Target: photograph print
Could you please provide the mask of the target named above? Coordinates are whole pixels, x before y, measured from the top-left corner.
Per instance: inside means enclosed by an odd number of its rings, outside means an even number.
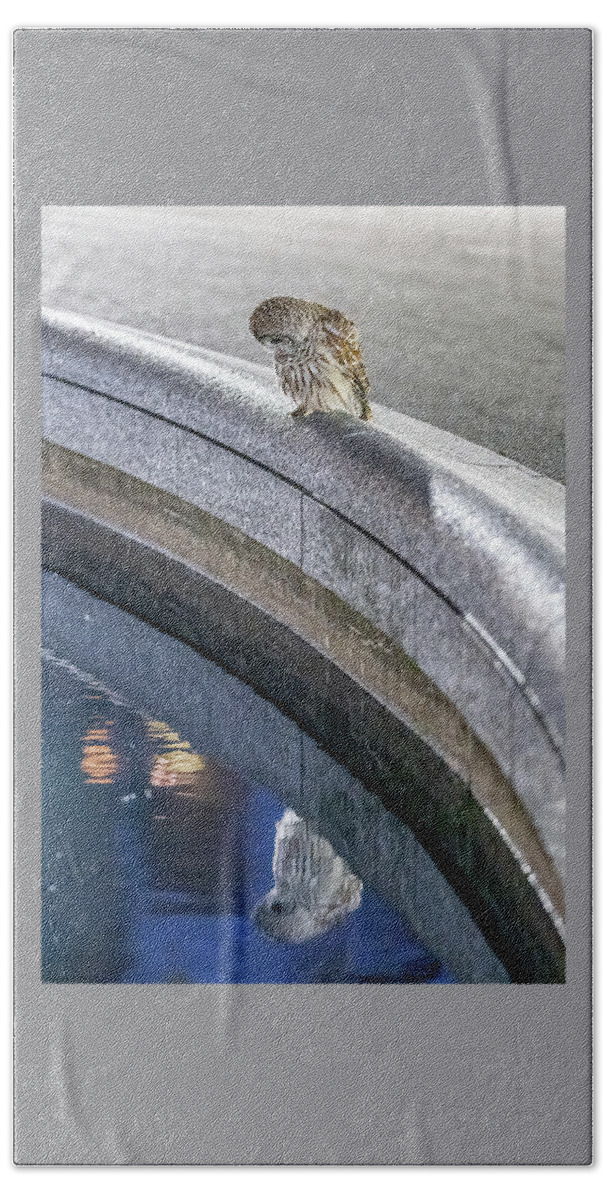
[[[424,984],[565,982],[566,852],[564,672],[565,630],[564,320],[565,209],[558,207],[226,207],[47,207],[42,209],[42,980],[46,983]]]

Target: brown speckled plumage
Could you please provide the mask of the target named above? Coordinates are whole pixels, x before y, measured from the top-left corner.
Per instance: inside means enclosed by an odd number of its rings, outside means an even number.
[[[303,416],[316,411],[347,411],[365,420],[371,419],[371,409],[366,399],[369,383],[356,327],[338,309],[329,309],[320,304],[288,297],[274,297],[261,302],[250,317],[250,329],[254,337],[272,351],[279,384],[285,394],[298,402],[292,416]]]

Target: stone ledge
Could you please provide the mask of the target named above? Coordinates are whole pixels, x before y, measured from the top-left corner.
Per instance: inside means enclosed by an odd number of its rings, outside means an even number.
[[[377,406],[372,430],[351,418],[320,415],[295,424],[268,371],[161,338],[68,314],[46,313],[43,320],[44,424],[49,439],[169,491],[228,523],[300,567],[392,637],[458,709],[519,793],[560,873],[565,863],[565,815],[563,785],[563,534],[560,515],[564,489],[507,460]]]

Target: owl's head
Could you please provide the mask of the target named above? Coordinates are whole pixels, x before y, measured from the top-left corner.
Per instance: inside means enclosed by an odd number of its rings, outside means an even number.
[[[290,297],[272,297],[259,304],[251,315],[249,325],[251,333],[261,343],[276,353],[291,355],[296,355],[312,341],[317,341],[322,331],[323,321],[331,316],[331,311],[320,304]]]
[[[254,909],[253,919],[260,930],[268,937],[275,941],[293,943],[303,942],[322,934],[327,929],[327,922],[323,912],[308,908],[300,902],[286,889],[278,889],[274,887]]]
[[[335,852],[329,842],[311,829],[307,821],[288,808],[276,826],[273,862],[274,886],[259,903],[252,915],[257,926],[267,936],[277,941],[294,943],[307,941],[324,933],[359,907],[363,888],[361,881]]]

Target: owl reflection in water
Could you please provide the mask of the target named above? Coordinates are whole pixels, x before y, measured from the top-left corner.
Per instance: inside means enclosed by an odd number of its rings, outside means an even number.
[[[250,330],[256,339],[272,351],[279,384],[284,393],[297,403],[292,416],[305,416],[314,412],[340,410],[370,421],[372,413],[366,398],[369,390],[369,382],[364,363],[357,328],[339,310],[327,308],[320,304],[288,297],[273,297],[259,304],[250,318]]]
[[[256,924],[268,936],[277,941],[296,943],[308,940],[324,933],[359,907],[362,895],[362,883],[335,852],[328,841],[314,832],[306,821],[288,808],[276,826],[273,864],[274,886],[258,905],[253,915]]]

